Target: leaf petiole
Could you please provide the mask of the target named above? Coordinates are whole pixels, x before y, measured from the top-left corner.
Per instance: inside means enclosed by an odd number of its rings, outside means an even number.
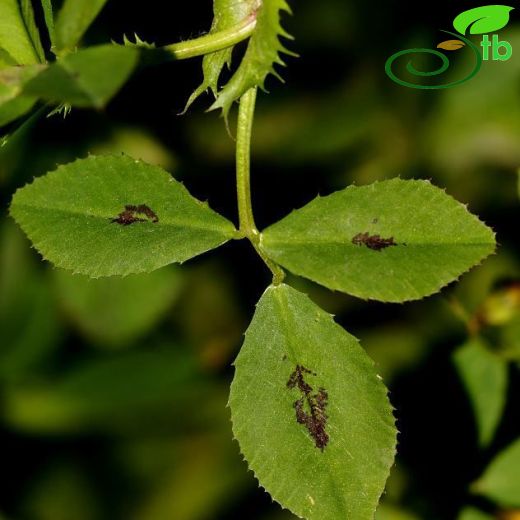
[[[201,37],[172,44],[162,47],[163,50],[171,54],[175,60],[187,59],[215,52],[232,46],[250,37],[254,31],[257,23],[256,16],[251,15],[241,22],[227,29],[213,33],[207,34]]]
[[[285,276],[284,271],[276,264],[270,260],[260,247],[260,234],[256,226],[252,209],[250,179],[250,153],[252,129],[257,91],[256,87],[248,90],[240,99],[237,129],[236,148],[236,178],[240,237],[248,238],[259,255],[273,274],[273,285],[281,284]]]

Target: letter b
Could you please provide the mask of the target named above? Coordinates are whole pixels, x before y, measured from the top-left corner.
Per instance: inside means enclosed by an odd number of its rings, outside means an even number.
[[[498,37],[495,33],[492,38],[492,59],[495,61],[505,61],[509,60],[512,56],[513,51],[510,43],[506,41],[499,41]],[[505,49],[505,51],[501,51],[501,49]]]

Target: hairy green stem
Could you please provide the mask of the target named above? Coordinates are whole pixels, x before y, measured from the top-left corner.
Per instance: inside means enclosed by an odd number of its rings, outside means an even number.
[[[252,128],[255,108],[257,89],[252,87],[241,97],[240,102],[237,127],[236,150],[236,171],[237,193],[239,220],[239,231],[242,236],[248,238],[259,255],[272,272],[273,276],[273,284],[278,285],[283,281],[285,274],[281,268],[267,257],[260,247],[260,234],[256,226],[252,208],[250,178],[250,155]]]
[[[174,59],[179,60],[191,58],[207,54],[221,50],[234,45],[248,38],[254,31],[256,24],[256,17],[251,16],[240,23],[225,30],[207,34],[198,38],[172,44],[162,47],[162,50],[166,51],[172,55]]]

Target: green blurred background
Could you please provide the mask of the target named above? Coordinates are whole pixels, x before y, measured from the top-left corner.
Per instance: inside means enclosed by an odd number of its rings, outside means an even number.
[[[164,167],[218,211],[236,221],[233,145],[217,113],[204,113],[211,98],[200,99],[185,116],[178,115],[201,78],[200,59],[147,68],[136,74],[104,112],[75,110],[67,117],[38,118],[0,152],[1,221],[0,230],[0,463],[4,483],[0,489],[0,518],[34,520],[222,520],[226,519],[279,520],[295,518],[279,508],[257,484],[233,442],[226,397],[233,372],[231,364],[258,299],[269,282],[269,273],[247,243],[232,243],[179,267],[168,267],[149,275],[91,281],[45,265],[7,214],[8,203],[16,188],[61,164],[90,153],[123,152]],[[518,292],[519,270],[517,169],[520,164],[520,58],[520,17],[500,34],[513,44],[513,59],[504,63],[487,62],[475,80],[446,91],[418,91],[392,84],[383,71],[386,58],[399,50],[418,46],[435,47],[458,13],[476,5],[471,2],[366,2],[359,0],[292,1],[294,16],[284,16],[284,24],[296,39],[287,45],[302,56],[288,59],[284,85],[269,79],[270,95],[259,95],[253,147],[253,193],[257,224],[262,228],[315,197],[354,183],[362,184],[389,177],[427,178],[464,203],[496,230],[500,246],[496,255],[438,295],[419,302],[395,305],[364,302],[291,277],[289,283],[306,292],[361,341],[389,387],[399,427],[399,455],[377,516],[378,520],[453,519],[469,504],[497,518],[513,520],[518,514],[471,492],[470,486],[497,452],[520,436],[519,387],[520,332]],[[507,402],[496,436],[488,448],[479,448],[472,408],[452,361],[452,353],[467,340],[467,321],[474,315],[483,316],[483,330],[493,350],[511,360]],[[212,1],[174,3],[148,0],[145,5],[111,0],[87,34],[85,44],[120,41],[125,32],[160,45],[200,35],[211,23]],[[508,295],[506,320],[488,319],[495,292]],[[453,79],[464,73],[464,62],[454,59]]]

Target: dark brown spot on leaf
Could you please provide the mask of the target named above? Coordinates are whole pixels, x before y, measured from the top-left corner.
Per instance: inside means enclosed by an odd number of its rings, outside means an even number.
[[[119,224],[125,226],[138,222],[144,222],[149,221],[156,224],[159,220],[157,216],[153,210],[148,206],[144,204],[138,205],[125,205],[125,209],[115,218],[111,219],[111,221]],[[137,216],[140,215],[147,217],[148,218],[141,218]]]
[[[326,431],[326,426],[328,417],[325,411],[328,403],[328,394],[324,388],[320,387],[317,393],[313,394],[313,389],[305,380],[305,375],[317,376],[315,373],[301,365],[297,365],[294,371],[291,375],[287,383],[287,388],[292,389],[296,388],[303,394],[301,398],[294,402],[296,417],[297,422],[305,426],[314,440],[316,447],[323,451],[329,441],[329,437]]]
[[[364,245],[370,249],[377,251],[381,251],[381,250],[391,246],[396,246],[396,244],[393,237],[387,238],[383,238],[379,235],[371,235],[367,232],[363,233],[359,233],[352,238],[352,243],[356,245]]]

